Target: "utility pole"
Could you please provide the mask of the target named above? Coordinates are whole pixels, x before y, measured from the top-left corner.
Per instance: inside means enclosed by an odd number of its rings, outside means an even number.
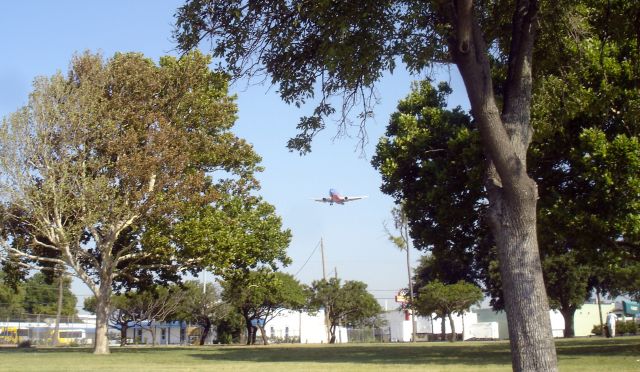
[[[323,239],[321,236],[320,247],[321,251],[322,265],[323,278],[326,282],[327,277],[326,276],[325,259],[323,243]]]
[[[327,336],[327,340],[329,343],[330,339],[330,324],[328,315],[330,311],[329,306],[329,305],[325,303],[324,306],[324,317],[325,331]],[[325,259],[324,253],[323,238],[321,237],[320,245],[322,261],[323,280],[326,282],[327,280],[326,274]]]
[[[58,346],[59,342],[59,328],[63,302],[64,276],[64,269],[60,269],[58,276],[58,289],[57,310],[56,317],[55,321],[54,332],[52,340],[52,346]]]
[[[409,287],[410,305],[414,305],[414,296],[413,285],[411,275],[410,246],[410,239],[408,221],[404,211],[404,204],[401,205],[392,209],[392,213],[395,227],[400,233],[399,237],[395,236],[389,231],[385,224],[385,230],[387,233],[390,240],[401,250],[405,250],[406,252],[407,276],[408,274]],[[416,342],[416,338],[417,330],[414,312],[412,308],[410,308],[411,313],[412,333],[412,342]]]

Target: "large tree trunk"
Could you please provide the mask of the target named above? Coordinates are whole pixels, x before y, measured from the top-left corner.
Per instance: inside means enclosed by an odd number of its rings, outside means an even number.
[[[500,269],[503,286],[512,354],[513,369],[517,371],[549,371],[556,370],[556,357],[549,313],[549,307],[543,280],[536,235],[535,211],[535,200],[528,200],[530,205],[524,208],[516,203],[500,199],[505,204],[499,224],[500,228],[492,228],[499,251]]]
[[[569,306],[567,307],[563,307],[559,310],[563,316],[565,324],[564,333],[564,338],[571,338],[575,336],[574,325],[574,315],[577,308],[574,306]]]
[[[441,341],[446,341],[446,314],[445,314],[441,316]]]
[[[516,2],[512,25],[512,37],[509,54],[507,78],[503,87],[503,105],[501,113],[494,96],[491,67],[481,29],[474,17],[452,17],[452,22],[458,30],[465,28],[470,32],[469,44],[458,44],[461,40],[452,40],[450,50],[463,78],[471,106],[473,116],[478,124],[484,150],[488,160],[487,185],[489,204],[489,224],[497,245],[512,354],[512,366],[515,371],[557,371],[557,365],[555,348],[550,322],[548,302],[544,285],[536,232],[536,222],[537,184],[526,174],[526,157],[532,134],[530,119],[532,76],[531,68],[537,9],[537,2],[533,0],[520,0]],[[458,0],[457,3],[468,3]]]
[[[94,347],[94,354],[109,354],[110,352],[108,341],[108,324],[111,296],[111,280],[102,278],[99,288],[99,291],[96,295],[96,327]]]

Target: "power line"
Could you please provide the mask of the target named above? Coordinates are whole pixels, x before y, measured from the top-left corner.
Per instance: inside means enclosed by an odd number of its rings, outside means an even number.
[[[320,243],[317,243],[317,244],[307,259],[302,266],[294,275],[295,278],[298,274],[299,274],[309,261],[310,259],[313,255],[320,245]]]

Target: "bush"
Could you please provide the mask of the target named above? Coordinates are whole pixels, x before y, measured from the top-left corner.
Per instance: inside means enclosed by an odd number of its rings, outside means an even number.
[[[602,326],[598,324],[595,324],[592,329],[591,332],[591,333],[599,336],[603,335],[603,329],[602,327],[606,326],[604,325]]]
[[[30,340],[26,340],[24,341],[23,341],[18,344],[18,348],[31,348],[31,342]]]
[[[637,324],[633,321],[618,321],[616,324],[616,333],[620,335],[629,334],[635,335],[637,332]]]

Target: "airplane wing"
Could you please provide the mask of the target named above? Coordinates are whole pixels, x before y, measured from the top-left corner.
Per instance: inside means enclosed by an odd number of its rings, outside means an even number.
[[[311,199],[317,202],[321,202],[326,203],[332,202],[331,199],[327,198],[315,198]]]
[[[369,197],[367,196],[344,196],[342,200],[344,202],[348,202],[352,201],[359,200]]]

